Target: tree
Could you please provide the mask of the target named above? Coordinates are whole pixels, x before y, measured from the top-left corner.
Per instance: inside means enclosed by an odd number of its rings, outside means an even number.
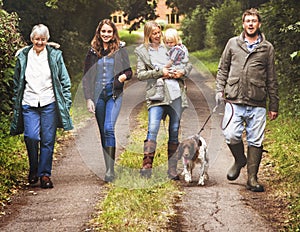
[[[236,31],[235,24],[241,29],[241,16],[242,12],[240,3],[235,0],[226,0],[220,7],[216,8],[212,8],[209,12],[208,16],[206,44],[211,48],[216,48],[219,54],[222,52],[229,38],[230,38],[236,35]],[[224,25],[226,25],[226,29],[224,29]],[[237,31],[240,33],[240,30]]]
[[[204,49],[205,45],[206,29],[206,17],[205,13],[206,13],[199,5],[193,12],[185,17],[181,24],[181,28],[184,35],[182,39],[184,44],[187,46],[190,51],[194,51]]]
[[[137,30],[140,26],[140,24],[148,20],[153,20],[158,17],[155,13],[155,9],[157,6],[157,1],[155,0],[151,1],[143,0],[116,0],[115,3],[116,4],[116,8],[123,11],[124,13],[124,17],[127,18],[126,22],[127,24],[131,24],[129,30],[130,31]]]

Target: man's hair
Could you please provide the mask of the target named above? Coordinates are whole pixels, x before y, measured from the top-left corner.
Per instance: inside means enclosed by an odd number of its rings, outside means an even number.
[[[252,8],[247,10],[243,13],[242,18],[243,23],[245,18],[245,17],[249,15],[256,16],[257,16],[259,22],[261,22],[261,17],[258,10],[256,8]]]

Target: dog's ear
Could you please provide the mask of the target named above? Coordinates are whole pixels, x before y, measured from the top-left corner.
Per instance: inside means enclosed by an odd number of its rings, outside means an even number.
[[[182,143],[179,143],[177,149],[177,150],[179,153],[180,154],[184,153],[183,152],[183,148]]]
[[[202,142],[199,138],[198,140],[198,145],[199,147],[202,146]]]
[[[200,135],[195,135],[194,138],[197,143],[198,147],[202,146],[202,142],[200,138]]]
[[[182,143],[179,143],[178,147],[177,148],[176,152],[178,152],[178,157],[182,158],[181,157],[183,152],[183,147]]]

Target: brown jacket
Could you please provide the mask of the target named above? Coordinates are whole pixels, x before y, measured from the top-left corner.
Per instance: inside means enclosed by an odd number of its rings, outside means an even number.
[[[225,99],[233,103],[254,106],[266,107],[267,98],[269,98],[269,111],[278,112],[279,105],[278,88],[277,78],[276,77],[274,59],[275,61],[275,53],[272,44],[266,40],[263,34],[261,34],[262,40],[258,46],[251,52],[248,51],[244,38],[243,32],[241,35],[230,39],[227,44],[220,60],[216,81],[216,88],[217,92],[223,92]]]

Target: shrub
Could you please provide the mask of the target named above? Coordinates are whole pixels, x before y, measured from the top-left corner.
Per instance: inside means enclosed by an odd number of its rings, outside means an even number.
[[[240,29],[241,23],[241,15],[242,17],[241,7],[240,3],[234,0],[228,0],[223,3],[219,8],[212,8],[209,12],[207,20],[207,30],[206,43],[207,47],[211,48],[215,48],[221,53],[227,43],[228,39],[236,35],[236,29],[235,27],[237,19],[239,22],[238,26]]]
[[[16,58],[15,60],[15,52],[21,47],[25,45],[19,32],[17,28],[18,26],[18,17],[16,13],[8,13],[2,9],[0,9],[0,64],[1,68],[0,77],[0,93],[1,91],[0,100],[1,104],[0,107],[0,111],[6,115],[10,112],[12,107],[13,85],[13,75]],[[1,115],[0,118],[1,121]]]
[[[198,6],[192,13],[191,15],[186,17],[182,22],[181,25],[181,29],[184,36],[182,36],[182,40],[183,42],[191,52],[194,51],[203,49],[205,46],[204,41],[206,34],[206,21],[205,10]]]

